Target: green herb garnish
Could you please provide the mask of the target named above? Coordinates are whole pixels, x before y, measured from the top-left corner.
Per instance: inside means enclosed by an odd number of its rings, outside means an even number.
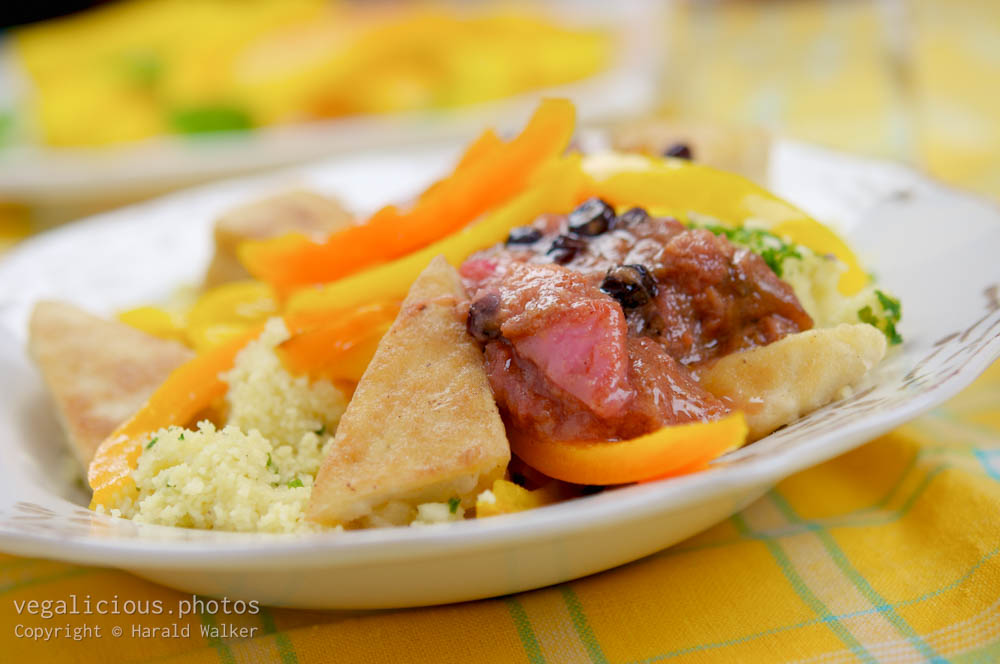
[[[783,277],[783,264],[788,258],[803,259],[799,251],[797,245],[785,242],[782,238],[766,230],[741,227],[730,228],[719,225],[694,226],[701,227],[717,235],[725,237],[734,244],[747,249],[759,255],[778,277]]]
[[[277,466],[272,459],[271,453],[268,453],[267,456],[266,469],[276,475],[280,475],[280,472]],[[280,481],[278,482],[272,482],[271,486],[276,488],[280,485]],[[292,482],[288,482],[288,486],[292,486]],[[297,478],[293,481],[300,482]],[[298,485],[301,486],[301,481]]]
[[[859,321],[878,327],[878,320],[875,316],[870,305],[867,305],[858,311]]]
[[[717,224],[689,223],[690,228],[702,228],[727,239],[734,244],[758,254],[778,277],[783,277],[784,267],[787,260],[792,259],[804,260],[799,245],[787,242],[777,235],[766,230],[742,227],[728,227]],[[899,300],[879,290],[874,290],[876,300],[858,310],[858,319],[879,329],[886,337],[890,345],[899,345],[903,340],[896,327],[901,318],[901,306]]]
[[[324,423],[319,429],[315,431],[316,436],[321,436],[325,434],[326,430],[326,427]]]
[[[158,440],[158,437],[155,437],[150,440],[150,442],[146,445],[145,449],[149,449],[153,447]]]
[[[897,322],[901,316],[901,305],[898,299],[890,296],[880,290],[875,290],[875,293],[880,303],[885,311],[889,315]]]
[[[176,132],[184,134],[197,134],[233,131],[243,131],[251,129],[253,125],[250,115],[243,109],[233,106],[218,105],[214,106],[194,107],[174,110],[170,115],[170,123]]]
[[[297,477],[292,480],[288,482],[286,486],[289,488],[296,488],[304,486],[300,478]]]
[[[792,245],[783,245],[779,248],[765,248],[760,254],[762,258],[775,273],[779,277],[783,277],[783,266],[785,259],[792,258],[802,259],[801,255]]]
[[[861,322],[869,324],[880,330],[886,337],[890,345],[899,345],[903,340],[896,327],[901,318],[901,305],[899,300],[879,290],[874,291],[880,311],[876,312],[871,305],[864,306],[858,312],[858,317]]]
[[[185,438],[184,433],[181,433],[179,436],[179,440],[183,441]]]
[[[455,497],[448,499],[449,512],[452,514],[456,514],[461,502],[460,498]]]

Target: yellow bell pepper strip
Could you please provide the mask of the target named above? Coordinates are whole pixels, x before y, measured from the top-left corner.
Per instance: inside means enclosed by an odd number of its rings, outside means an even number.
[[[406,294],[411,284],[435,256],[442,255],[453,265],[458,265],[474,252],[504,241],[512,228],[530,223],[543,213],[569,213],[581,198],[586,180],[580,166],[580,155],[569,155],[553,162],[540,171],[536,180],[528,189],[475,223],[448,237],[408,256],[380,265],[320,287],[297,291],[286,301],[286,310],[292,312],[314,309],[323,310],[355,307],[366,303],[384,300],[401,300]]]
[[[534,490],[529,490],[508,480],[496,479],[491,489],[493,501],[483,500],[481,496],[476,501],[476,517],[480,518],[523,511],[558,502],[561,493],[558,483],[553,482]]]
[[[203,352],[261,325],[279,312],[279,304],[272,288],[268,284],[258,281],[247,280],[225,283],[210,289],[199,296],[187,314],[186,332],[188,343],[198,352]]]
[[[579,484],[610,485],[640,482],[699,468],[713,459],[744,444],[748,430],[743,413],[736,412],[718,420],[668,426],[646,435],[623,441],[550,441],[515,435],[510,438],[511,450],[526,463],[553,478]]]
[[[387,301],[364,306],[352,311],[339,315],[305,313],[288,315],[285,319],[292,337],[278,346],[278,353],[287,369],[294,374],[307,375],[312,379],[324,378],[336,383],[344,382],[357,383],[371,359],[379,342],[399,313],[400,301]]]
[[[252,339],[261,333],[258,328],[196,357],[174,370],[140,410],[102,442],[89,466],[88,481],[94,492],[91,504],[93,510],[99,505],[110,507],[118,503],[123,496],[133,496],[137,490],[131,475],[137,464],[145,438],[152,432],[164,427],[176,425],[182,426],[224,396],[228,385],[219,378],[220,373],[232,367],[236,354]]]
[[[514,196],[525,188],[540,168],[562,154],[567,148],[574,129],[574,108],[567,100],[550,99],[542,102],[521,134],[508,143],[498,142],[485,138],[472,145],[474,149],[451,174],[424,193],[410,211],[401,212],[393,206],[383,208],[363,224],[348,227],[333,234],[324,243],[315,243],[300,235],[246,243],[239,248],[240,258],[251,273],[275,286],[283,295],[303,286],[324,283],[347,276],[372,265],[404,256],[443,238],[466,226],[484,213]]]
[[[118,319],[128,325],[146,333],[159,338],[187,343],[184,322],[180,317],[162,308],[153,306],[143,306],[118,313]]]
[[[179,341],[200,353],[261,325],[270,317],[279,314],[278,299],[269,285],[259,281],[245,280],[223,284],[200,293],[192,304],[186,305],[179,311],[153,306],[144,306],[125,311],[118,315],[119,320],[142,331],[157,337]]]
[[[777,197],[743,177],[685,160],[656,158],[633,154],[623,155],[595,155],[584,160],[584,169],[593,177],[591,195],[602,197],[616,207],[642,206],[658,214],[668,214],[685,220],[691,212],[713,217],[728,226],[737,226],[752,218],[764,222],[770,231],[821,254],[833,254],[848,267],[837,285],[842,294],[849,295],[858,292],[870,281],[868,276],[847,244],[832,231],[789,203]]]

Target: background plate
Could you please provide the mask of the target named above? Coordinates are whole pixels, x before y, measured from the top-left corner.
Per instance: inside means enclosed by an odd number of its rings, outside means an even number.
[[[53,148],[26,140],[0,149],[0,197],[52,210],[57,219],[65,210],[107,209],[115,202],[123,203],[215,178],[244,174],[371,147],[402,146],[452,139],[476,133],[482,127],[519,128],[544,96],[572,98],[584,121],[605,121],[643,113],[653,105],[665,55],[658,27],[664,23],[663,7],[641,0],[620,0],[614,4],[569,0],[546,0],[532,10],[568,27],[604,28],[614,40],[613,56],[606,69],[582,80],[462,108],[350,116],[287,126],[264,126],[249,132],[211,136],[163,136],[133,143],[95,148]],[[0,41],[0,106],[20,107],[20,99],[30,97],[33,88],[10,49]],[[455,11],[470,9],[459,2]]]

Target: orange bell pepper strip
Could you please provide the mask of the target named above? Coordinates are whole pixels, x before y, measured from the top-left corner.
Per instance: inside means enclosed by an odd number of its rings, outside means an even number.
[[[459,161],[456,170],[460,170],[482,161],[497,153],[504,143],[492,129],[487,129],[474,141],[468,146]]]
[[[474,252],[504,241],[512,228],[530,223],[543,213],[568,213],[580,202],[586,180],[580,166],[580,155],[569,155],[551,163],[541,170],[532,185],[511,200],[469,226],[425,248],[408,255],[319,287],[302,289],[293,294],[286,303],[286,310],[292,312],[353,307],[381,300],[402,300],[413,282],[435,256],[442,255],[453,265],[458,265]]]
[[[502,141],[493,130],[488,129],[467,147],[455,168],[455,172],[470,168],[475,164],[483,161],[496,155],[503,145]],[[432,184],[420,195],[419,200],[424,200],[438,192],[443,187],[448,186],[448,179],[443,179]]]
[[[392,205],[379,210],[364,224],[349,227],[333,234],[324,243],[315,243],[300,235],[287,235],[276,239],[243,243],[239,250],[240,259],[253,275],[272,284],[280,294],[287,294],[302,286],[333,281],[375,264],[404,256],[453,233],[524,189],[538,170],[566,150],[574,129],[574,108],[567,100],[548,99],[542,102],[520,135],[507,144],[485,136],[475,143],[452,174],[426,191],[411,210],[402,213]]]
[[[526,463],[550,477],[572,483],[596,485],[610,485],[640,482],[698,470],[713,459],[744,444],[748,430],[743,413],[736,412],[718,420],[668,426],[648,434],[626,441],[557,441],[536,439],[519,435],[510,438],[511,450]]]
[[[378,343],[398,315],[400,301],[384,301],[361,307],[344,315],[332,316],[327,313],[319,315],[313,312],[290,314],[284,318],[292,336],[278,347],[278,353],[287,369],[294,374],[307,375],[313,379],[324,378],[334,382],[348,382],[357,383],[373,355]]]
[[[228,385],[219,378],[219,374],[231,368],[238,352],[251,340],[260,334],[259,327],[194,358],[173,371],[138,412],[113,432],[98,448],[88,470],[88,481],[94,492],[90,508],[95,508],[99,505],[110,506],[118,502],[122,492],[133,496],[137,490],[130,475],[137,465],[144,440],[151,432],[168,426],[183,425],[224,396]]]

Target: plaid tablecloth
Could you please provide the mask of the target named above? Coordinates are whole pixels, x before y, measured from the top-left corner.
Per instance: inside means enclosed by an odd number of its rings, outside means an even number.
[[[743,512],[682,544],[629,566],[561,586],[499,599],[436,608],[356,614],[267,609],[243,617],[202,612],[179,622],[173,616],[61,616],[49,619],[17,612],[25,601],[69,598],[158,600],[169,606],[189,597],[117,571],[0,555],[0,661],[162,662],[327,661],[360,662],[519,662],[800,661],[805,662],[1000,661],[1000,363],[958,397],[929,414],[853,452],[789,478]],[[749,120],[832,145],[909,160],[955,182],[1000,195],[1000,94],[1000,5],[989,0],[916,0],[909,2],[704,3],[714,9],[688,8],[670,30],[682,46],[670,71],[687,73],[687,84],[668,94],[665,106],[680,116],[741,123]],[[17,628],[101,626],[102,637],[31,639],[16,636]],[[908,12],[907,26],[888,56],[882,36],[886,23],[901,20],[892,7]],[[188,638],[131,636],[133,624],[191,631]],[[0,240],[26,232],[20,211],[0,215]],[[246,629],[243,635],[202,635],[201,630],[224,624]],[[129,630],[116,639],[110,632],[116,624]]]

